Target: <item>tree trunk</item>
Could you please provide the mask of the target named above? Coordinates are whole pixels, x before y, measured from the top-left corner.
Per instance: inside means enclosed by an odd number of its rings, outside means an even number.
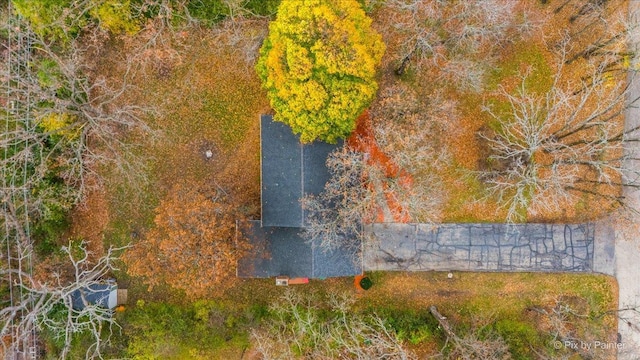
[[[415,48],[407,54],[402,60],[399,66],[396,68],[395,73],[398,77],[404,74],[409,63],[412,57],[415,52]]]
[[[459,338],[458,337],[453,331],[450,324],[445,316],[441,315],[438,311],[436,307],[437,306],[431,306],[430,309],[431,314],[433,315],[445,332],[450,339],[457,342]]]

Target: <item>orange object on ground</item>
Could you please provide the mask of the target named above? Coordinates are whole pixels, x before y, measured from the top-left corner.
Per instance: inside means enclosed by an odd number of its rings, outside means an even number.
[[[309,279],[307,278],[291,278],[288,280],[288,284],[291,285],[307,284],[309,283]]]
[[[354,280],[354,284],[357,290],[359,291],[363,291],[365,290],[361,287],[360,282],[362,279],[366,277],[366,275],[362,274],[360,275],[356,275]]]

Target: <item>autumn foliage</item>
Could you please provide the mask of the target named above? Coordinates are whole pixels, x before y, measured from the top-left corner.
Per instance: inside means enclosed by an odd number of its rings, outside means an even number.
[[[162,284],[166,284],[174,288],[184,290],[188,296],[197,297],[222,292],[235,274],[236,261],[248,248],[245,242],[236,240],[235,223],[236,219],[234,207],[226,202],[220,194],[182,185],[176,185],[164,201],[159,204],[154,222],[155,226],[124,256],[130,275],[144,277],[147,284],[151,287]]]
[[[332,143],[347,136],[354,130],[356,118],[369,104],[375,96],[377,89],[375,78],[376,70],[381,60],[385,47],[380,35],[371,28],[371,21],[356,0],[284,0],[278,10],[277,19],[269,25],[269,34],[262,46],[256,70],[267,90],[269,99],[276,112],[275,119],[290,125],[294,133],[300,134],[302,143],[319,139]]]

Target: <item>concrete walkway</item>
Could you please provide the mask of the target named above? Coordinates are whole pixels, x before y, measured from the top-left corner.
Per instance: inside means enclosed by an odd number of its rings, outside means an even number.
[[[619,314],[618,331],[620,340],[623,345],[618,354],[618,360],[636,360],[640,359],[640,315],[637,310],[640,306],[640,244],[637,236],[630,237],[623,232],[619,231],[616,234],[616,240],[615,275],[618,282],[619,290],[619,308],[622,309]]]
[[[433,270],[440,271],[458,270],[469,271],[533,271],[556,272],[591,272],[605,268],[613,262],[613,252],[604,251],[604,247],[598,247],[599,254],[594,257],[594,245],[595,223],[566,225],[544,224],[409,224],[372,224],[368,229],[370,240],[366,242],[363,256],[365,271],[380,270],[425,271]]]

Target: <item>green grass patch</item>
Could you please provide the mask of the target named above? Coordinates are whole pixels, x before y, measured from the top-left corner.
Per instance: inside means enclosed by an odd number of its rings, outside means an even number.
[[[536,329],[534,324],[527,323],[522,321],[511,319],[501,319],[491,326],[496,332],[496,333],[503,337],[505,341],[509,346],[513,359],[518,360],[522,360],[531,359],[534,355],[531,348],[538,349],[544,346],[539,334]]]
[[[229,99],[220,99],[214,94],[206,94],[203,98],[203,102],[201,111],[203,112],[202,116],[206,116],[206,123],[217,128],[219,132],[219,139],[225,150],[233,150],[237,144],[243,141],[250,127],[250,123],[247,118],[246,109],[243,102],[234,101],[233,96]],[[238,93],[233,95],[241,96],[242,94]]]
[[[487,79],[487,90],[494,91],[502,87],[509,93],[514,95],[523,90],[535,96],[544,96],[553,86],[553,70],[546,59],[542,45],[521,42],[514,45],[513,50],[500,64],[491,71]],[[488,96],[483,105],[489,107],[497,118],[485,114],[488,127],[499,132],[503,122],[508,121],[513,114],[513,110],[509,101],[501,96]]]
[[[267,16],[275,16],[276,13],[281,0],[247,0],[245,4],[244,3],[244,8],[256,15]]]
[[[187,3],[187,8],[191,16],[199,20],[204,26],[212,26],[232,15],[230,6],[223,0],[192,0]],[[242,6],[250,15],[265,16],[274,16],[276,13],[281,0],[245,0]]]
[[[456,182],[448,182],[446,183],[450,188],[448,192],[450,196],[444,210],[445,217],[442,221],[446,222],[461,222],[465,223],[474,222],[487,222],[486,214],[480,214],[468,209],[467,205],[479,199],[483,198],[485,190],[481,182],[469,170],[454,162],[450,166],[446,172],[448,173],[447,177],[456,179]]]
[[[373,308],[368,308],[365,312],[370,313],[374,313],[385,320],[386,324],[397,333],[400,339],[408,342],[413,345],[418,345],[430,341],[434,341],[442,337],[442,330],[435,319],[430,313],[428,309],[403,308],[402,306],[389,306]]]
[[[200,301],[187,305],[179,305],[164,303],[146,303],[140,300],[135,307],[126,312],[124,320],[129,340],[126,352],[128,356],[134,358],[155,359],[186,359],[209,358],[218,350],[228,347],[243,348],[248,346],[248,334],[247,327],[258,320],[260,312],[253,308],[243,309],[229,302]]]
[[[526,79],[524,83],[525,88],[529,91],[539,95],[545,94],[551,89],[553,82],[553,71],[546,58],[542,45],[529,42],[521,42],[514,45],[508,56],[497,65],[489,74],[487,81],[487,88],[489,91],[497,89],[500,85],[507,86],[510,81],[512,86],[520,84],[520,76],[526,75]]]
[[[222,0],[201,0],[193,1],[194,0],[188,2],[187,7],[191,15],[202,22],[207,26],[211,26],[225,19],[230,13],[230,7]]]

